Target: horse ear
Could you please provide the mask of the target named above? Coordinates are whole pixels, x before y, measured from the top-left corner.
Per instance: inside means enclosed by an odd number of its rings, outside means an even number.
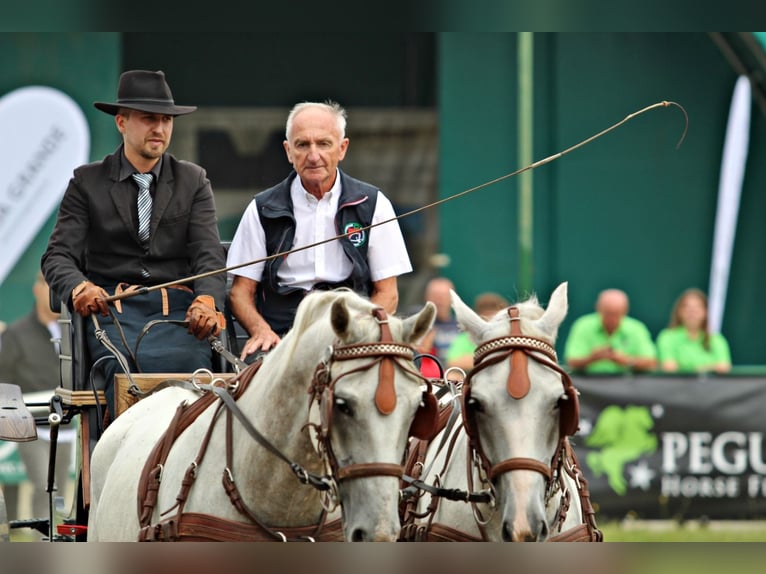
[[[450,290],[450,295],[453,309],[458,323],[463,330],[471,334],[472,336],[477,337],[480,331],[486,323],[472,308],[463,302],[463,301],[454,290]]]
[[[404,339],[411,344],[422,339],[431,328],[436,316],[436,307],[433,303],[428,301],[420,312],[403,320],[403,325]]]
[[[336,335],[343,341],[347,337],[350,323],[350,314],[346,305],[342,298],[338,298],[333,303],[331,309],[331,324]]]
[[[568,286],[568,282],[563,282],[553,292],[543,316],[538,320],[538,324],[542,331],[555,340],[557,334],[558,328],[566,316],[568,309],[568,301],[567,296]]]

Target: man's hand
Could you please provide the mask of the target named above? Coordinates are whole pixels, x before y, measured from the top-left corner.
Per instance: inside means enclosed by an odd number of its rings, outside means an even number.
[[[240,358],[243,360],[248,356],[259,351],[265,352],[276,346],[282,339],[264,322],[264,326],[248,339],[243,348]]]
[[[102,288],[89,281],[84,281],[74,288],[72,292],[72,302],[75,310],[80,316],[87,317],[93,313],[98,312],[103,316],[107,316],[109,312],[106,300],[108,296],[107,292]]]
[[[614,350],[612,354],[611,360],[616,363],[624,367],[632,368],[635,364],[635,360],[630,356],[622,352]]]
[[[216,311],[213,297],[208,295],[201,295],[196,297],[187,310],[186,319],[189,323],[188,332],[192,334],[198,339],[202,340],[211,334],[215,336],[219,335],[223,327],[223,318],[221,314]]]
[[[614,361],[614,352],[610,346],[600,347],[601,348],[594,349],[590,356],[590,362],[594,362],[600,360],[607,360]]]

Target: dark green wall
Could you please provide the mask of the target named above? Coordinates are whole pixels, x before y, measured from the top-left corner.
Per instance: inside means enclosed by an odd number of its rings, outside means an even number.
[[[682,113],[673,108],[651,111],[592,144],[534,171],[533,284],[543,302],[560,280],[570,282],[570,314],[560,333],[562,343],[572,319],[591,310],[597,291],[610,285],[626,289],[631,295],[634,314],[645,320],[654,334],[666,323],[672,301],[681,289],[693,285],[707,288],[720,158],[729,102],[736,76],[707,34],[536,34],[535,41],[534,157],[538,160],[569,147],[646,106],[665,99],[680,102],[689,114],[689,132],[680,150],[674,149],[684,127]],[[445,197],[518,170],[517,113],[517,37],[515,33],[437,34],[391,34],[308,34],[297,44],[284,43],[283,34],[209,34],[6,34],[0,35],[0,94],[33,82],[61,88],[82,105],[91,127],[93,160],[111,151],[118,141],[111,118],[92,109],[92,100],[111,99],[121,69],[139,67],[166,70],[178,102],[214,106],[287,106],[303,98],[333,97],[350,107],[438,107],[440,122],[440,196]],[[452,260],[446,271],[467,301],[483,290],[498,290],[514,300],[525,295],[518,287],[518,179],[514,177],[439,207],[442,249]],[[759,332],[758,284],[766,278],[762,255],[766,238],[760,220],[765,208],[766,167],[762,163],[766,132],[763,115],[754,106],[751,145],[723,330],[731,342],[735,363],[766,363]],[[31,302],[28,288],[51,226],[51,221],[0,290],[0,319],[8,321],[25,312]]]
[[[177,101],[191,101],[200,106],[263,106],[288,107],[299,101],[334,99],[349,107],[371,106],[384,107],[432,106],[434,97],[433,64],[433,34],[379,32],[351,33],[302,33],[290,40],[281,31],[270,33],[211,33],[204,35],[185,33],[123,33],[124,68],[163,69],[167,75]]]
[[[697,286],[707,290],[721,155],[730,99],[736,76],[707,34],[602,34],[535,34],[535,160],[542,159],[575,144],[648,105],[667,100],[681,103],[689,115],[688,135],[678,151],[674,148],[684,129],[683,113],[673,107],[650,111],[592,143],[534,171],[534,286],[543,302],[560,281],[569,281],[570,314],[560,333],[560,351],[573,318],[591,311],[599,289],[621,287],[631,295],[632,314],[644,320],[655,335],[667,322],[673,299],[686,287]],[[516,169],[517,93],[516,34],[439,34],[440,158],[440,196],[445,197]],[[446,271],[467,301],[482,290],[496,290],[518,299],[517,208],[517,177],[445,205],[441,210],[442,246],[453,262]],[[735,364],[766,363],[758,318],[757,285],[766,279],[763,251],[766,234],[759,220],[766,207],[762,190],[766,173],[763,161],[766,127],[758,107],[754,105],[749,158],[723,329],[731,344]]]
[[[99,158],[113,150],[118,140],[113,120],[92,106],[92,101],[112,99],[119,72],[120,52],[120,35],[115,33],[0,33],[0,97],[17,88],[29,85],[43,85],[58,89],[72,97],[82,108],[90,128],[90,159]],[[9,322],[30,311],[33,304],[31,287],[55,219],[55,213],[38,234],[32,244],[0,286],[0,320]]]

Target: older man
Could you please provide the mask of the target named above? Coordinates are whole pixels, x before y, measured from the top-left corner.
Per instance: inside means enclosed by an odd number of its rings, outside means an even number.
[[[347,287],[366,296],[392,314],[396,311],[398,302],[397,276],[412,270],[405,244],[397,222],[393,221],[368,229],[372,225],[396,218],[393,208],[387,197],[374,186],[346,175],[338,166],[345,156],[350,143],[345,133],[347,112],[335,102],[304,102],[292,107],[286,122],[284,149],[294,170],[284,181],[256,196],[244,213],[229,249],[227,267],[234,267],[230,299],[232,311],[249,336],[241,352],[241,358],[250,360],[259,353],[270,350],[291,327],[299,303],[310,290]],[[305,247],[286,255],[263,261],[266,257]],[[253,265],[243,265],[250,261],[260,261]],[[342,234],[340,239],[324,242]]]
[[[641,321],[628,316],[629,300],[626,293],[618,289],[606,289],[599,294],[596,304],[596,312],[578,318],[572,325],[565,346],[565,361],[570,369],[588,374],[618,374],[622,373],[648,371],[656,369],[656,349],[648,329]]]

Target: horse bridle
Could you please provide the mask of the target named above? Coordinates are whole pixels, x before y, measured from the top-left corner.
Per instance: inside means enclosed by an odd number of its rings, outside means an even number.
[[[392,414],[396,405],[396,395],[394,381],[395,364],[426,384],[420,405],[409,431],[410,436],[432,436],[438,414],[438,406],[429,381],[413,369],[415,352],[412,346],[394,342],[390,330],[386,313],[382,308],[377,308],[372,312],[380,326],[380,341],[372,343],[361,343],[346,345],[335,345],[330,348],[327,357],[317,366],[309,391],[312,395],[312,402],[317,401],[320,413],[320,424],[315,426],[320,452],[325,454],[333,477],[338,482],[349,479],[374,476],[389,476],[401,478],[404,472],[403,464],[376,462],[351,464],[340,466],[333,450],[330,438],[332,425],[335,385],[344,377],[379,366],[379,378],[375,396],[375,403],[379,412],[384,415]],[[331,378],[332,363],[367,358],[371,361]],[[410,365],[401,362],[406,360]]]
[[[463,384],[463,406],[462,410],[465,428],[472,448],[477,454],[487,477],[490,481],[502,474],[515,470],[532,470],[541,474],[546,478],[546,482],[549,486],[559,462],[566,437],[575,434],[578,429],[579,419],[579,405],[577,393],[569,375],[558,365],[555,349],[547,342],[541,339],[521,334],[519,311],[517,307],[508,307],[511,327],[509,336],[492,339],[478,346],[474,353],[474,367]],[[516,400],[521,399],[529,392],[530,384],[527,368],[528,357],[560,374],[564,390],[563,396],[559,399],[560,413],[558,445],[549,465],[533,458],[515,457],[491,464],[482,448],[474,415],[468,407],[471,393],[471,383],[474,376],[486,368],[507,359],[511,360],[510,372],[506,385],[507,393]]]

